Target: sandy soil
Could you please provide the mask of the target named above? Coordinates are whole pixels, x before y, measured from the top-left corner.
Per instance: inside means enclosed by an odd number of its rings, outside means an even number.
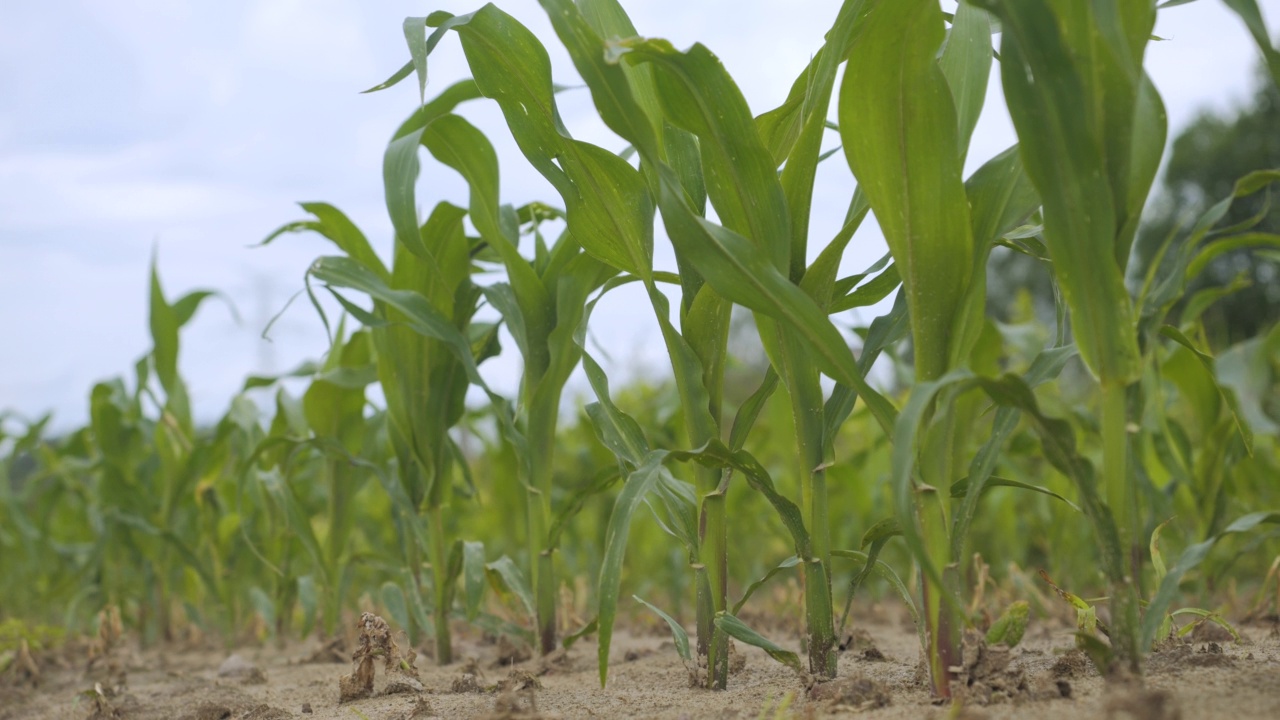
[[[0,720],[115,718],[138,720],[181,718],[185,720],[328,718],[383,720],[492,717],[609,718],[782,718],[786,717],[945,718],[1199,718],[1280,719],[1280,631],[1270,626],[1243,628],[1243,644],[1209,636],[1157,653],[1149,661],[1145,692],[1108,686],[1081,655],[1070,652],[1073,641],[1066,629],[1033,623],[1020,646],[1003,657],[998,650],[968,657],[975,679],[966,708],[934,706],[917,678],[918,646],[914,629],[899,622],[881,622],[860,628],[866,635],[841,655],[839,684],[809,690],[802,679],[752,647],[740,651],[746,664],[730,678],[730,690],[718,692],[689,688],[688,674],[667,638],[623,633],[615,639],[608,687],[598,687],[595,644],[587,639],[550,661],[526,660],[513,665],[497,660],[511,648],[461,639],[455,653],[463,660],[441,669],[422,656],[417,662],[425,692],[375,696],[339,704],[338,679],[353,670],[350,662],[317,661],[319,643],[239,649],[237,663],[225,649],[117,649],[110,658],[43,668],[38,687],[18,685],[9,677],[0,688]],[[776,713],[778,702],[790,697],[789,709]],[[378,692],[387,684],[379,664]],[[493,689],[502,683],[514,690]]]

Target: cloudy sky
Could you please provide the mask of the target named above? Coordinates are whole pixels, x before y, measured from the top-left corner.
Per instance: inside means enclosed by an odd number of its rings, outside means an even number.
[[[326,200],[345,210],[383,252],[389,247],[390,229],[381,200],[380,165],[385,140],[417,102],[412,82],[372,96],[356,92],[382,80],[406,60],[400,21],[441,8],[462,14],[479,3],[334,0],[227,0],[216,3],[176,3],[169,0],[49,0],[4,4],[0,17],[0,407],[30,416],[53,410],[61,428],[85,421],[90,384],[127,371],[150,344],[146,325],[147,267],[154,248],[169,296],[197,288],[216,288],[232,299],[240,319],[218,304],[205,305],[183,336],[182,364],[199,418],[217,418],[247,373],[285,370],[326,350],[323,328],[305,301],[293,304],[263,341],[265,323],[300,289],[308,262],[331,247],[317,239],[293,235],[265,248],[249,248],[277,226],[301,216],[295,201]],[[776,105],[818,46],[839,5],[833,0],[630,0],[626,3],[641,34],[668,37],[680,48],[701,40],[721,57],[757,114]],[[1167,104],[1173,133],[1204,109],[1227,109],[1248,100],[1256,49],[1238,19],[1214,0],[1162,10],[1147,64]],[[621,293],[598,309],[592,332],[618,372],[664,373],[664,357],[646,301]],[[504,201],[556,198],[552,191],[522,162],[492,103],[478,102],[463,111],[493,138],[502,159]],[[824,165],[813,231],[816,245],[836,230],[853,185],[839,158]],[[1014,142],[996,78],[971,151],[972,167]],[[596,122],[585,91],[561,96],[565,124],[578,136],[618,150],[624,145]],[[426,208],[444,198],[465,205],[465,187],[451,174],[427,163],[418,196]],[[430,94],[466,74],[456,38],[448,38],[432,58]],[[867,265],[884,251],[872,226],[856,238],[845,260],[851,269]],[[529,0],[499,2],[542,38],[555,38],[536,3]],[[519,360],[506,356],[484,368],[498,388],[513,389]],[[576,84],[572,66],[552,39],[550,50],[558,83]],[[1274,32],[1280,19],[1280,1],[1261,1]]]

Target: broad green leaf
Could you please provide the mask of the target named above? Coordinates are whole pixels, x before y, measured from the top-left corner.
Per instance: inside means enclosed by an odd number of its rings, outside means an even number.
[[[768,400],[776,389],[778,384],[778,375],[771,365],[766,371],[760,385],[738,409],[731,427],[729,438],[729,448],[734,451],[742,449],[751,430]]]
[[[1140,171],[1129,177],[1136,129],[1133,117],[1139,102],[1139,76],[1117,80],[1134,61],[1131,47],[1111,49],[1093,54],[1098,35],[1090,7],[1070,5],[1071,21],[1059,17],[1045,0],[981,0],[976,3],[1000,17],[1003,31],[1001,68],[1006,98],[1018,134],[1021,158],[1044,203],[1044,237],[1054,260],[1054,271],[1072,313],[1072,323],[1083,360],[1093,373],[1107,383],[1129,383],[1141,374],[1131,301],[1122,277],[1132,235],[1123,229],[1145,196],[1147,148],[1140,146]],[[1109,80],[1119,86],[1098,86]],[[1094,72],[1108,80],[1095,80]]]
[[[1020,418],[1018,408],[1003,405],[996,412],[989,437],[971,461],[968,470],[969,483],[978,489],[977,493],[967,496],[953,516],[951,533],[952,537],[952,558],[957,562],[964,556],[969,530],[976,515],[983,489],[1004,450],[1004,444],[1017,426]],[[1078,355],[1074,346],[1049,348],[1036,356],[1023,379],[1031,389],[1044,383],[1057,378],[1068,361]]]
[[[851,49],[839,103],[843,145],[848,162],[868,198],[893,255],[907,295],[915,348],[917,376],[927,381],[942,376],[948,367],[956,319],[969,283],[974,251],[970,214],[962,180],[962,161],[955,106],[946,78],[935,60],[945,32],[940,9],[932,0],[882,1],[869,4],[862,37]]]

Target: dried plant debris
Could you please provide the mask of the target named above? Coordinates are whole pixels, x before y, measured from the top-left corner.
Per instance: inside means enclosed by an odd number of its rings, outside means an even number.
[[[4,660],[2,673],[6,680],[20,687],[24,686],[35,688],[39,686],[41,678],[41,673],[39,667],[31,653],[28,641],[24,638],[20,638],[16,650],[11,652]]]
[[[840,708],[852,708],[863,710],[885,707],[891,704],[892,696],[889,688],[886,684],[859,674],[840,678],[826,682],[816,682],[809,687],[809,696],[812,700],[826,704],[829,710]]]
[[[400,694],[413,694],[425,692],[425,687],[417,678],[401,674],[394,674],[389,677],[387,682],[382,691],[383,695]]]
[[[90,711],[85,720],[122,720],[126,717],[122,709],[113,702],[113,694],[98,683],[94,688],[80,693],[80,698],[87,703]]]
[[[123,629],[119,609],[111,604],[98,613],[98,631],[94,639],[89,642],[87,650],[88,660],[85,670],[86,679],[102,683],[107,686],[123,686],[126,682],[127,676],[122,649]]]
[[[431,703],[425,695],[420,695],[416,700],[413,706],[403,715],[401,720],[425,720],[429,718],[439,717]]]
[[[359,632],[357,649],[352,653],[353,673],[339,678],[339,702],[344,703],[349,701],[368,697],[374,694],[376,660],[381,659],[387,681],[383,693],[422,692],[423,688],[417,677],[417,670],[413,663],[417,655],[411,651],[405,656],[401,655],[390,628],[384,619],[370,612],[363,612],[357,628]]]

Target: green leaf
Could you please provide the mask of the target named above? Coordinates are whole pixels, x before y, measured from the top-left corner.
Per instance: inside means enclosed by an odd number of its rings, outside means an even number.
[[[962,159],[955,106],[946,78],[935,59],[945,33],[941,11],[933,0],[883,0],[870,4],[861,40],[852,47],[839,101],[840,126],[846,157],[880,224],[901,275],[907,297],[915,347],[917,376],[928,381],[942,376],[948,367],[957,314],[962,308],[973,264],[974,247],[969,209],[962,180]]]
[[[297,578],[297,593],[298,601],[302,614],[302,624],[299,630],[299,638],[309,638],[318,616],[318,593],[314,577],[309,575]]]
[[[1156,526],[1151,535],[1149,545],[1153,568],[1155,570],[1157,582],[1161,582],[1167,573],[1167,569],[1161,552],[1159,546],[1159,540],[1162,530],[1175,518],[1170,518]]]
[[[955,14],[938,64],[947,81],[953,96],[958,122],[959,156],[962,161],[967,154],[970,140],[984,104],[993,55],[991,42],[992,30],[990,18],[986,12],[961,1]]]
[[[735,616],[727,613],[720,613],[714,620],[716,627],[735,639],[763,650],[772,658],[789,667],[797,673],[803,673],[803,669],[797,654],[784,649],[753,630]]]
[[[465,610],[468,621],[474,621],[478,614],[485,581],[485,551],[483,542],[473,541],[468,541],[463,543],[463,573],[465,600]]]
[[[857,390],[882,427],[891,427],[896,411],[887,399],[868,385],[859,370],[845,341],[826,315],[803,290],[794,285],[766,260],[748,240],[730,230],[696,216],[688,206],[669,170],[664,168],[662,172],[662,209],[668,232],[678,252],[688,258],[714,288],[725,298],[771,317],[784,327],[802,337],[813,351],[815,363],[832,378]]]
[[[400,628],[407,632],[410,627],[410,616],[404,592],[398,584],[387,581],[381,587],[380,594],[383,605],[395,624]]]
[[[1017,646],[1025,633],[1029,612],[1029,604],[1025,601],[1014,601],[992,625],[986,635],[986,642],[990,645],[1001,643],[1012,649]]]
[[[616,500],[606,528],[603,557],[597,586],[599,635],[598,654],[599,671],[601,686],[606,684],[609,658],[609,654],[621,583],[622,567],[631,522],[638,507],[665,471],[662,466],[666,453],[659,451],[651,451],[644,456],[643,460],[627,478]]]
[[[687,662],[692,662],[688,635],[684,628],[674,619],[660,609],[637,596],[633,594],[633,599],[642,604],[656,614],[665,621],[671,630],[675,646],[680,657]]]
[[[497,575],[505,586],[508,591],[514,593],[521,601],[529,617],[535,617],[536,613],[533,595],[523,574],[510,557],[504,555],[498,559],[485,565],[486,570]]]
[[[1160,329],[1159,333],[1191,351],[1200,362],[1206,371],[1206,376],[1215,388],[1230,412],[1237,433],[1244,444],[1247,453],[1252,457],[1253,451],[1253,434],[1245,418],[1234,390],[1218,382],[1214,358],[1196,347],[1194,343],[1175,327],[1167,325]]]
[[[1112,48],[1113,54],[1093,51],[1099,32],[1087,7],[1072,4],[1070,22],[1056,15],[1053,7],[1043,1],[985,0],[976,3],[1000,17],[1003,31],[1001,65],[1005,94],[1017,133],[1023,162],[1044,203],[1044,237],[1054,261],[1054,272],[1065,295],[1081,356],[1092,372],[1106,383],[1129,383],[1141,374],[1131,301],[1122,276],[1133,234],[1124,227],[1140,208],[1155,167],[1147,168],[1151,151],[1144,143],[1157,136],[1163,142],[1163,123],[1158,132],[1133,120],[1139,97],[1139,70],[1126,75],[1121,69],[1132,67],[1132,47]],[[1135,154],[1140,170],[1129,176]],[[1143,94],[1149,104],[1159,100]]]
[[[1245,24],[1262,54],[1273,81],[1276,85],[1280,87],[1280,49],[1272,45],[1270,34],[1256,0],[1223,0],[1223,2],[1237,14]]]
[[[989,476],[983,489],[995,487],[1010,487],[1033,491],[1055,498],[1066,504],[1077,512],[1081,512],[1080,508],[1063,496],[1044,487],[1020,481],[994,476]],[[950,491],[953,498],[962,498],[967,496],[969,485],[969,477],[959,479],[951,485]]]
[[[769,570],[764,576],[754,581],[746,587],[740,599],[733,606],[731,611],[733,615],[737,615],[745,604],[756,591],[779,573],[785,570],[796,567],[801,561],[798,556],[792,555],[785,559],[777,565]]]
[[[689,451],[673,451],[668,454],[673,460],[692,461],[719,468],[731,468],[742,473],[749,486],[762,494],[774,508],[792,538],[798,556],[809,557],[809,533],[805,527],[802,513],[796,505],[777,491],[770,475],[760,462],[745,450],[730,451],[722,442],[713,439],[700,449]]]

